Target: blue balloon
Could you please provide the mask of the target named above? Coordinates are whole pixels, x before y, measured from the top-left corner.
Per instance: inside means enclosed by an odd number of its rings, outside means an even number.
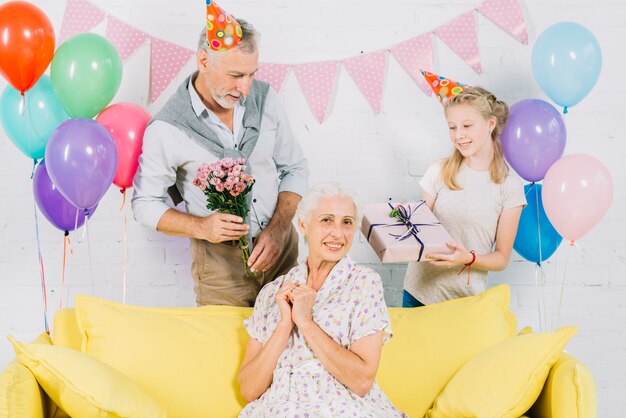
[[[550,258],[561,244],[563,238],[559,234],[548,219],[543,207],[541,192],[542,186],[539,184],[527,184],[524,188],[527,200],[527,204],[522,211],[517,233],[513,247],[518,254],[527,260],[538,264]]]
[[[52,86],[49,76],[43,75],[31,89],[25,92],[25,97],[21,96],[20,92],[10,86],[6,87],[0,98],[0,122],[7,135],[22,153],[32,159],[40,159],[44,157],[46,145],[52,133],[59,125],[70,118],[57,97]]]
[[[594,35],[582,25],[571,22],[562,22],[551,26],[542,33],[535,43],[532,53],[532,69],[535,79],[544,93],[557,104],[565,107],[564,113],[567,113],[567,108],[576,105],[590,92],[598,79],[601,68],[601,50],[598,42]]]

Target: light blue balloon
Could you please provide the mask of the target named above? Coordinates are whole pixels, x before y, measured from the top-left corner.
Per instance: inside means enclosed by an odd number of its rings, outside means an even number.
[[[565,108],[563,113],[567,113],[567,108],[576,105],[589,93],[594,86],[600,74],[602,57],[599,43],[593,34],[582,25],[572,22],[562,22],[551,26],[542,33],[535,43],[532,53],[532,69],[535,79],[543,92],[552,100]]]
[[[55,93],[49,76],[43,75],[31,89],[25,92],[24,98],[19,92],[8,85],[0,97],[0,122],[6,134],[22,153],[32,159],[41,159],[44,155],[46,145],[53,131],[62,123],[70,118]]]

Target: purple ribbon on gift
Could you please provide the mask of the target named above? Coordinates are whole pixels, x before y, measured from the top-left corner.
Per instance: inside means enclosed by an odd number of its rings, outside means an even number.
[[[389,202],[388,205],[392,210],[396,209],[397,213],[396,218],[402,223],[386,224],[371,224],[367,236],[368,242],[374,228],[380,226],[384,227],[405,226],[407,227],[407,231],[402,234],[388,234],[400,242],[413,236],[420,246],[420,252],[417,261],[421,260],[424,249],[424,244],[419,237],[419,233],[420,231],[418,227],[423,226],[433,226],[440,225],[440,222],[430,223],[413,223],[410,219],[418,208],[426,203],[423,199],[413,210],[410,205],[404,206],[400,203],[395,209]]]

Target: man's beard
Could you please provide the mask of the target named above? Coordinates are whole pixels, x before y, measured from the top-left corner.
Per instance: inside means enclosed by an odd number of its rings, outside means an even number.
[[[225,96],[220,96],[214,93],[213,98],[222,108],[226,109],[230,109],[234,108],[236,104],[240,99],[240,98],[236,101],[231,101],[226,98],[226,94]]]

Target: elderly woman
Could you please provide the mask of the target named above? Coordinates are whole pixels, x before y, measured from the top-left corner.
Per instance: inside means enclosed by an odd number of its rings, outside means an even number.
[[[250,338],[238,378],[243,396],[249,403],[241,412],[240,417],[344,417],[401,417],[406,415],[396,409],[375,382],[382,346],[391,336],[390,323],[383,295],[383,288],[380,276],[370,269],[355,265],[347,256],[361,219],[361,211],[353,197],[336,184],[324,184],[311,189],[300,203],[296,214],[299,228],[310,248],[306,261],[290,270],[287,274],[264,286],[257,298],[252,316],[244,322]]]

